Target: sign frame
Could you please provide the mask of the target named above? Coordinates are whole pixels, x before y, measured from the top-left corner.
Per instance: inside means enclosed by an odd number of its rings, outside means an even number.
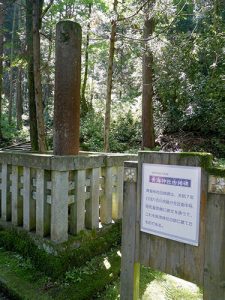
[[[195,246],[198,246],[199,242],[200,215],[201,183],[201,167],[170,165],[160,164],[142,163],[142,170],[141,203],[141,217],[140,230],[144,232],[183,243]],[[179,195],[188,198],[190,193],[191,200],[179,199]],[[171,202],[175,205],[183,205],[187,207],[172,206]],[[156,203],[157,200],[162,202],[160,203]],[[154,196],[153,192],[158,193]]]

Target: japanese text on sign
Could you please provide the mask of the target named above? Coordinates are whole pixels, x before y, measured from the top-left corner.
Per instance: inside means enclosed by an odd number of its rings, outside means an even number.
[[[198,245],[199,225],[200,199],[201,168],[197,167],[179,166],[166,165],[150,164],[144,163],[142,169],[141,222],[141,231],[182,242],[193,245]]]

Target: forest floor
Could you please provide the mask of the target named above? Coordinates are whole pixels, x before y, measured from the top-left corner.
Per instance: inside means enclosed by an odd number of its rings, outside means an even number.
[[[140,299],[143,300],[202,300],[203,298],[202,291],[198,286],[194,284],[170,275],[155,271],[149,268],[141,267],[140,286]],[[106,291],[100,294],[96,299],[103,300],[115,300],[119,299],[119,290],[120,284],[118,279],[113,285],[108,286]]]
[[[76,292],[68,297],[68,287],[79,284],[79,281],[68,283],[66,287],[56,287],[56,283],[50,283],[48,278],[34,269],[28,260],[14,252],[5,251],[0,247],[0,269],[1,273],[0,278],[0,300],[17,299],[27,299],[31,300],[36,299],[57,299],[61,300],[68,299],[74,299],[78,300]],[[202,291],[194,284],[166,274],[149,269],[151,268],[141,267],[140,290],[141,300],[203,300]],[[115,300],[120,299],[119,292],[120,280],[119,278],[111,284],[104,287],[106,289],[91,296],[79,298],[79,299],[94,300]],[[88,290],[89,285],[87,280],[85,284]],[[54,289],[56,289],[57,295],[55,294]],[[3,292],[1,294],[1,288],[3,288]],[[85,268],[85,272],[87,273],[87,268]]]
[[[168,134],[162,134],[156,138],[156,145],[158,146],[154,149],[169,152],[208,152],[213,154],[217,158],[225,158],[225,139],[219,138],[214,135],[203,136],[197,132],[185,132],[182,131]],[[0,140],[0,149],[30,151],[31,147],[30,143],[22,139],[18,140]],[[132,154],[134,151],[131,148]],[[91,151],[91,149],[88,150]]]
[[[164,134],[159,136],[156,141],[158,146],[159,146],[160,150],[171,152],[178,152],[176,151],[183,152],[207,152],[212,153],[215,157],[220,158],[225,157],[225,139],[218,138],[214,135],[210,136],[202,136],[201,134],[194,132],[177,132],[172,134]]]

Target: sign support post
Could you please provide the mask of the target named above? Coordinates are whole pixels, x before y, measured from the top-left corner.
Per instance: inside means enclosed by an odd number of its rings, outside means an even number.
[[[126,300],[132,299],[133,300],[139,300],[139,288],[140,266],[139,258],[137,256],[137,251],[139,244],[139,240],[137,243],[138,236],[138,232],[136,231],[137,207],[137,169],[138,165],[137,162],[125,162],[124,171],[124,188],[123,217],[125,221],[122,226],[122,252],[121,279],[121,299]]]

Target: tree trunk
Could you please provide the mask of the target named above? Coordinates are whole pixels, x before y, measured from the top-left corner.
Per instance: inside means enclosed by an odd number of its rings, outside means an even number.
[[[11,43],[10,62],[10,95],[9,99],[8,116],[8,123],[11,124],[12,122],[12,116],[13,102],[14,84],[14,66],[13,68],[14,52],[15,37],[16,29],[16,22],[17,8],[17,4],[15,3],[14,2],[13,17],[12,31],[11,38]]]
[[[87,27],[86,45],[85,52],[85,69],[83,82],[81,96],[81,115],[84,116],[87,114],[88,110],[88,104],[85,95],[86,87],[87,83],[88,71],[88,66],[89,60],[88,62],[89,56],[89,49],[90,31],[90,22],[89,20]],[[89,3],[89,8],[88,19],[90,20],[92,8],[92,3]]]
[[[41,153],[46,152],[47,148],[46,141],[45,130],[43,110],[42,95],[42,91],[40,63],[41,56],[40,51],[40,34],[39,30],[41,25],[41,16],[43,1],[38,0],[34,0],[33,3],[33,46],[34,68],[34,77],[35,93],[36,113],[37,117],[38,137],[38,144],[39,150]]]
[[[21,86],[22,78],[22,72],[21,67],[18,67],[17,77],[16,92],[16,103],[17,121],[17,128],[19,131],[22,127],[22,119],[23,109],[22,92]]]
[[[142,74],[143,78],[142,99],[142,149],[147,148],[153,148],[155,145],[154,131],[153,118],[153,71],[152,67],[153,63],[153,56],[151,51],[148,45],[148,41],[145,41],[143,57]],[[154,22],[153,18],[146,17],[144,24],[144,39],[147,39],[151,37],[154,29]]]
[[[4,6],[1,2],[0,4],[0,138],[1,140],[3,136],[2,135],[2,89],[3,71],[3,40],[4,42],[3,36],[3,32],[4,14]]]
[[[52,91],[52,87],[53,85],[51,79],[51,70],[50,63],[52,55],[52,49],[53,47],[52,42],[52,38],[53,34],[52,33],[52,29],[51,29],[49,34],[51,38],[50,42],[49,40],[48,53],[48,65],[46,67],[46,80],[47,78],[45,85],[45,95],[43,100],[44,104],[44,107],[47,108],[49,103],[49,98],[51,97]]]
[[[109,152],[109,138],[110,126],[111,106],[111,102],[112,86],[113,68],[114,56],[115,48],[116,28],[117,24],[115,19],[114,18],[111,22],[112,26],[111,28],[110,43],[109,56],[108,65],[107,80],[107,84],[106,105],[105,117],[104,138],[104,150],[105,152]],[[114,13],[117,14],[117,9],[118,1],[114,0]]]
[[[28,87],[29,109],[30,136],[32,151],[38,151],[38,142],[37,121],[36,113],[35,96],[34,82],[33,49],[33,35],[32,14],[33,9],[32,6],[32,0],[26,0],[26,32],[27,54],[27,65]]]

